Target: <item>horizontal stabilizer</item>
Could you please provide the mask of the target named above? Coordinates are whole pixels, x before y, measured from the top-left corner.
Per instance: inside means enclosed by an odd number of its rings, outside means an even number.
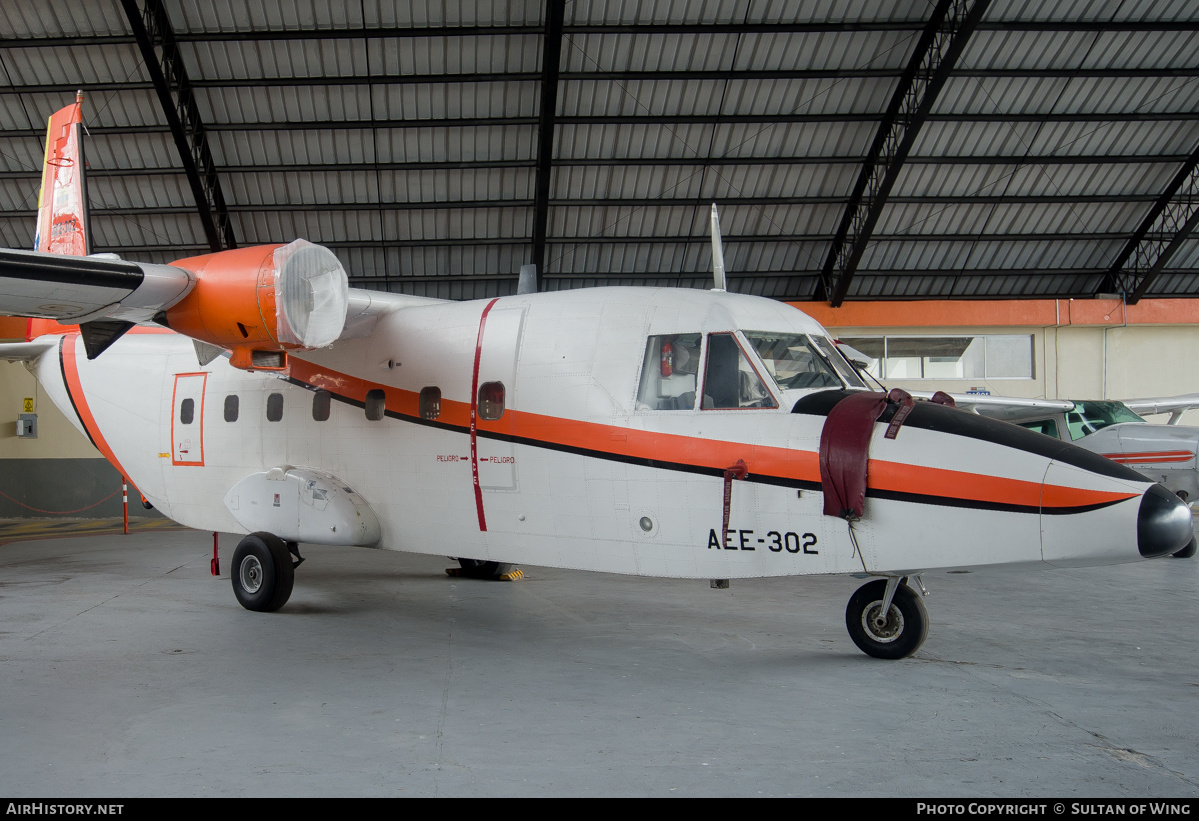
[[[10,343],[0,344],[0,361],[31,361],[35,360],[47,351],[56,347],[58,343],[56,339],[43,339],[30,342]]]

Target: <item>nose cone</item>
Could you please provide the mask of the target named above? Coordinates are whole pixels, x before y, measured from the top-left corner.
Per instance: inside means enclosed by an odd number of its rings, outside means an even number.
[[[1193,537],[1191,511],[1185,502],[1160,484],[1154,484],[1144,495],[1139,509],[1137,525],[1138,549],[1141,555],[1148,558],[1170,555],[1186,546]]]

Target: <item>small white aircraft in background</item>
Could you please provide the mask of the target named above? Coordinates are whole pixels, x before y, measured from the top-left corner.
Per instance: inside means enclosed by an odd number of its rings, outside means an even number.
[[[229,573],[237,599],[250,610],[277,611],[291,594],[301,542],[457,555],[469,574],[493,578],[512,563],[714,581],[748,577],[847,574],[877,576],[850,597],[845,622],[856,645],[871,656],[902,659],[920,647],[929,624],[922,600],[905,582],[928,570],[1012,563],[1066,565],[1116,563],[1172,554],[1192,540],[1191,510],[1160,484],[1087,450],[953,408],[869,390],[820,325],[799,311],[769,299],[684,289],[602,288],[451,303],[348,288],[346,272],[330,250],[304,242],[236,249],[158,265],[88,255],[77,103],[51,117],[36,251],[0,250],[0,312],[32,317],[28,341],[0,347],[0,358],[25,361],[55,403],[164,515],[196,529],[244,533]],[[714,223],[714,259],[721,260]]]

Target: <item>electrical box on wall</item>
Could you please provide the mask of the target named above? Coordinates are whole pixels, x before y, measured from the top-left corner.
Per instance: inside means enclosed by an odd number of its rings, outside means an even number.
[[[37,413],[20,413],[17,422],[17,436],[23,438],[37,438]]]

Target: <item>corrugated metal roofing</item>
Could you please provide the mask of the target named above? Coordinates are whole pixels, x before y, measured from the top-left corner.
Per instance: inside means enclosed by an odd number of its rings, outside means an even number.
[[[709,287],[708,204],[720,204],[731,289],[787,299],[830,298],[829,265],[855,190],[935,7],[925,0],[714,0],[517,0],[330,4],[313,0],[47,0],[0,5],[0,245],[29,247],[47,116],[85,90],[95,249],[158,262],[209,251],[212,243],[127,6],[140,13],[163,7],[198,118],[183,139],[204,140],[236,244],[285,242],[299,236],[335,249],[357,285],[456,299],[511,293],[521,264],[533,261],[542,224],[545,290],[625,283]],[[1136,277],[1111,277],[1180,173],[1194,169],[1199,150],[1199,6],[1189,0],[991,0],[952,68],[908,127],[914,138],[886,197],[866,201],[874,222],[846,288],[845,299],[1086,296],[1136,286]],[[1183,233],[1146,291],[1149,296],[1199,296],[1199,242]],[[555,7],[565,8],[557,65],[543,65]],[[538,157],[541,128],[552,128],[552,157]],[[1173,225],[1181,224],[1199,205],[1174,203]],[[552,111],[541,103],[546,83],[557,83]]]

